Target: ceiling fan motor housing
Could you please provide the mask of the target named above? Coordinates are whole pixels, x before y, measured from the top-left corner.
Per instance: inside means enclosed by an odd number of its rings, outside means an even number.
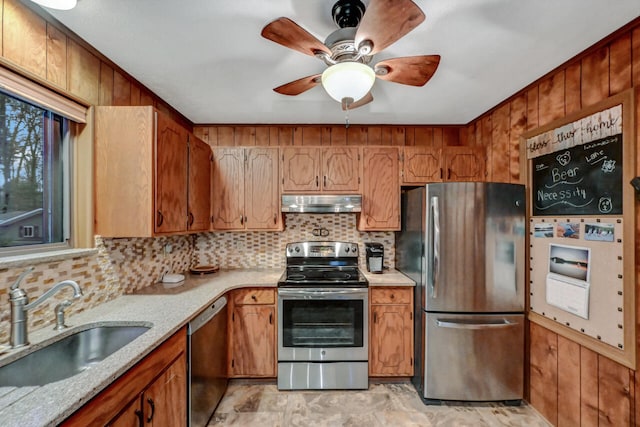
[[[332,16],[335,24],[340,28],[353,27],[357,27],[365,11],[365,5],[359,0],[338,0],[334,5],[332,9]]]

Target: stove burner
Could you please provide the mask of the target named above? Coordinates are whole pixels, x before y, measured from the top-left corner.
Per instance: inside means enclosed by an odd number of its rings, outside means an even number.
[[[357,246],[353,243],[337,242],[300,242],[287,245],[287,263],[285,272],[279,281],[278,286],[303,288],[328,287],[367,287],[368,283],[358,268]],[[317,250],[322,248],[325,252]]]

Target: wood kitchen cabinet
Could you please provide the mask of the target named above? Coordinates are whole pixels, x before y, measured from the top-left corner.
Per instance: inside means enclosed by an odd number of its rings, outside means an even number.
[[[188,218],[190,230],[209,230],[211,221],[210,216],[211,194],[211,173],[213,158],[213,154],[211,148],[208,144],[189,133],[189,169],[188,200],[189,214]]]
[[[173,363],[144,391],[120,414],[107,425],[114,427],[135,427],[143,425],[148,426],[186,426],[187,413],[186,408],[186,369],[186,356],[183,352],[180,357]]]
[[[95,112],[95,227],[96,234],[108,237],[149,237],[162,235],[205,231],[209,229],[209,220],[211,151],[208,145],[194,136],[167,116],[151,107],[96,107]]]
[[[338,193],[360,193],[360,149],[355,147],[283,147],[282,152],[282,193],[313,193],[317,192]]]
[[[437,148],[425,146],[408,146],[403,148],[402,165],[402,183],[409,185],[448,181],[483,181],[485,177],[485,150],[481,148],[462,146],[451,146],[442,148]]]
[[[165,426],[178,427],[187,425],[187,393],[186,330],[184,327],[127,372],[61,424],[64,426],[106,425],[115,427],[148,425],[149,426]]]
[[[481,148],[461,146],[452,146],[443,149],[443,173],[445,181],[484,181],[486,176],[485,171],[485,149]]]
[[[370,326],[369,375],[373,377],[401,377],[412,376],[414,371],[413,360],[413,288],[407,287],[370,287]]]
[[[282,230],[282,219],[278,186],[278,148],[235,148],[214,148],[214,162],[211,216],[213,229],[220,230]]]
[[[276,352],[276,290],[263,288],[248,288],[231,291],[229,315],[229,364],[228,369],[229,377],[266,377],[270,378],[276,376],[276,365],[277,361]]]
[[[402,180],[403,184],[420,184],[432,182],[440,182],[443,180],[442,157],[441,149],[428,146],[407,146],[403,148],[402,165]]]
[[[365,147],[363,151],[363,174],[362,209],[358,225],[359,231],[394,230],[400,230],[400,213],[399,155],[397,147]]]

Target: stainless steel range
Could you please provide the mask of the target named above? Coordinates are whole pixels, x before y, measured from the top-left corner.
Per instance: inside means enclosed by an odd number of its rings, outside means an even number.
[[[278,283],[278,388],[286,390],[295,389],[368,389],[368,282],[358,268],[358,244],[348,242],[326,242],[301,242],[288,244],[286,248],[287,269]]]

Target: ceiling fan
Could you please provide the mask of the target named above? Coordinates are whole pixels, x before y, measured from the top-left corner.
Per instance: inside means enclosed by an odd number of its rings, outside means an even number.
[[[267,39],[305,54],[317,57],[329,66],[323,73],[307,76],[274,88],[277,93],[293,96],[298,95],[316,86],[321,83],[329,95],[342,104],[342,110],[348,110],[362,106],[372,101],[371,89],[376,78],[397,83],[414,86],[423,86],[434,75],[440,60],[440,55],[424,55],[393,58],[379,61],[372,68],[369,64],[375,55],[404,36],[424,21],[425,16],[421,9],[411,0],[371,0],[366,10],[361,0],[337,0],[332,9],[333,22],[340,28],[330,34],[323,43],[289,18],[281,17],[269,23],[263,28],[261,35]]]

